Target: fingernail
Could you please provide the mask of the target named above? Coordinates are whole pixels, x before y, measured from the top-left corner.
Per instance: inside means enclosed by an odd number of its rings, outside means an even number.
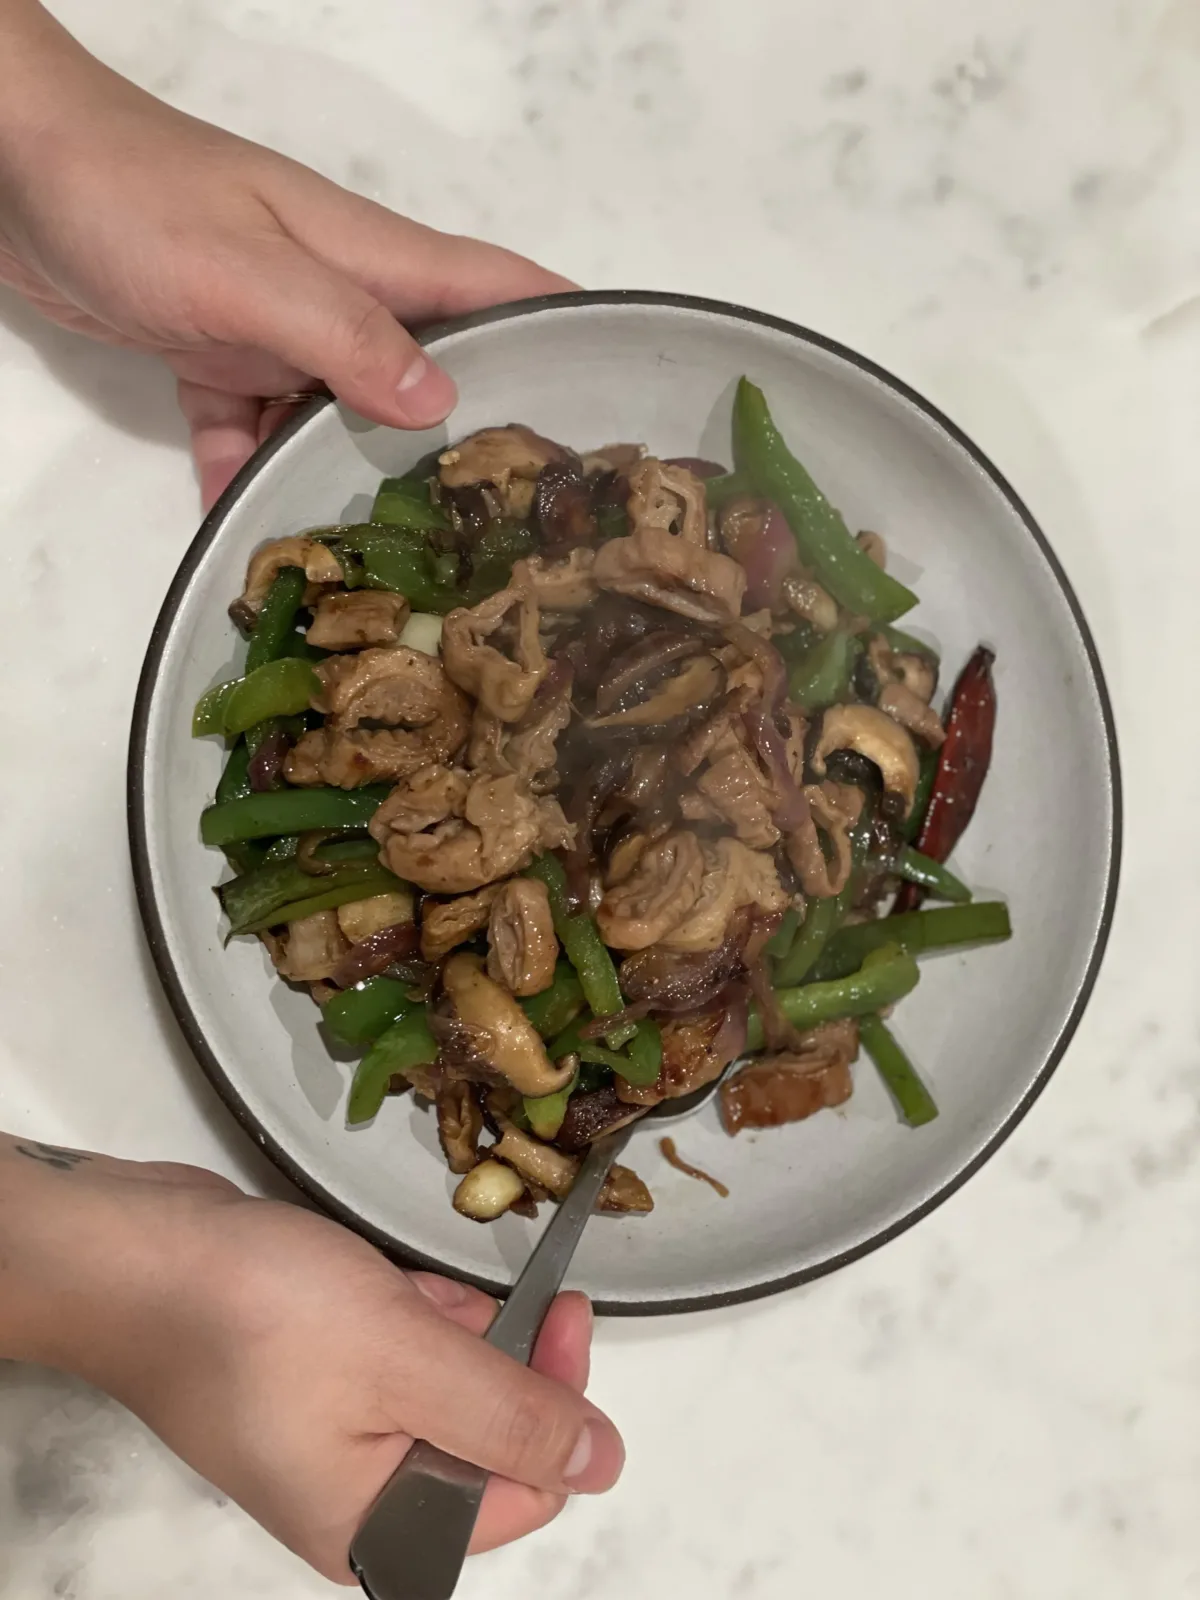
[[[465,1286],[453,1280],[436,1275],[412,1274],[411,1279],[417,1289],[427,1298],[439,1306],[447,1309],[461,1306],[466,1301],[468,1292]]]
[[[585,1424],[564,1469],[564,1482],[569,1488],[578,1489],[583,1487],[583,1481],[591,1464],[595,1450],[594,1426],[590,1422]]]
[[[423,354],[418,354],[398,383],[396,391],[400,409],[409,425],[416,427],[429,427],[441,422],[450,413],[457,401],[457,389],[452,379]]]

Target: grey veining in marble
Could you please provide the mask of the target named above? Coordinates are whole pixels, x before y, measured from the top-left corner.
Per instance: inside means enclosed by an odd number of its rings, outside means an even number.
[[[118,67],[184,107],[284,149],[362,191],[441,226],[494,236],[588,282],[692,291],[743,301],[815,326],[893,367],[951,413],[1017,482],[1063,558],[1096,631],[1116,702],[1127,780],[1126,859],[1117,925],[1093,1005],[1054,1083],[1008,1147],[944,1209],[866,1263],[774,1302],[692,1319],[600,1328],[594,1393],[626,1430],[630,1467],[612,1496],[575,1505],[550,1531],[471,1566],[464,1600],[789,1600],[799,1592],[860,1600],[1181,1600],[1200,1595],[1200,1031],[1194,694],[1200,578],[1200,10],[1192,0],[859,0],[755,0],[441,0],[256,0],[58,0],[62,18]],[[6,917],[0,927],[0,1126],[115,1152],[207,1162],[253,1185],[276,1182],[234,1134],[178,1042],[141,951],[126,870],[123,747],[143,641],[196,517],[194,489],[166,378],[134,358],[81,345],[0,298],[0,630],[7,666],[0,727],[5,752],[30,751],[44,782],[35,794],[12,758],[0,765]],[[7,1600],[294,1600],[331,1593],[110,1404],[52,1375],[0,1368],[0,1594]],[[69,964],[94,1001],[68,1014],[26,1003],[49,994]],[[115,586],[105,544],[127,538],[135,511],[140,558]],[[36,688],[20,666],[37,652],[51,665]]]

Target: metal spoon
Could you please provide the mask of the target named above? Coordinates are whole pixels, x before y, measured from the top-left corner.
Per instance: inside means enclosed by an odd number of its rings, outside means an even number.
[[[422,1440],[415,1443],[374,1504],[350,1547],[350,1565],[370,1600],[451,1600],[459,1579],[489,1473]],[[650,1122],[673,1123],[696,1112],[715,1095],[721,1077],[690,1095],[662,1102],[644,1117],[593,1142],[572,1187],[556,1211],[487,1334],[487,1342],[527,1365],[538,1331],[560,1287],[607,1175],[635,1129]]]

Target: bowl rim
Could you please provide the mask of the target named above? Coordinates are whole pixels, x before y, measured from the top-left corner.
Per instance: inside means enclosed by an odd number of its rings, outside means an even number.
[[[935,405],[890,371],[838,341],[781,317],[728,302],[686,294],[632,290],[602,290],[561,293],[489,307],[428,327],[417,336],[428,347],[449,335],[562,309],[597,307],[673,308],[702,312],[771,330],[837,358],[891,390],[917,410],[969,457],[1000,493],[1044,557],[1068,607],[1092,674],[1104,731],[1112,821],[1103,902],[1085,972],[1051,1049],[1024,1093],[995,1133],[930,1196],[861,1242],[802,1268],[740,1288],[664,1299],[595,1300],[597,1314],[624,1316],[666,1315],[714,1309],[750,1302],[814,1281],[877,1250],[932,1213],[985,1165],[1023,1120],[1061,1062],[1094,990],[1112,927],[1120,873],[1123,818],[1122,782],[1113,708],[1095,642],[1072,585],[1041,527],[1005,476],[973,441]],[[402,1266],[449,1274],[503,1299],[513,1285],[451,1268],[362,1218],[312,1177],[249,1110],[216,1056],[187,998],[167,941],[150,868],[148,794],[145,771],[151,707],[159,670],[183,597],[197,567],[272,456],[336,401],[323,390],[260,446],[203,519],[170,584],[152,630],[135,695],[127,763],[127,818],[135,893],[149,951],[173,1015],[208,1080],[242,1129],[304,1196]]]

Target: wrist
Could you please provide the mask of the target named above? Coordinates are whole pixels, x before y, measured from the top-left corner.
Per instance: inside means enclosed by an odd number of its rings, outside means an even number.
[[[103,1384],[148,1275],[149,1263],[126,1216],[127,1208],[103,1176],[107,1159],[28,1139],[0,1134],[0,1357],[52,1366]]]

